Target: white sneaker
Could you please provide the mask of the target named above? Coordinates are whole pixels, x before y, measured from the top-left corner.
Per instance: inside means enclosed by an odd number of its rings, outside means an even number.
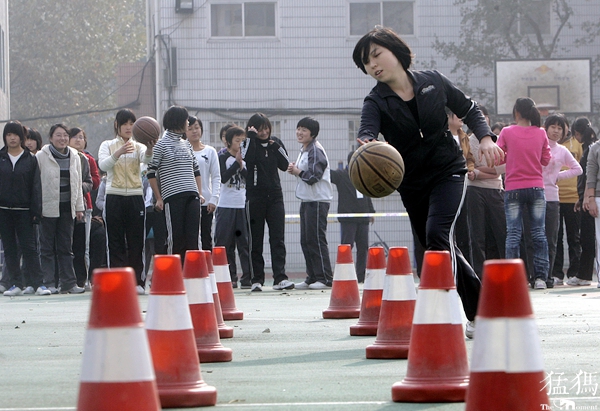
[[[553,277],[554,285],[556,286],[560,286],[564,285],[564,283],[563,279],[561,279],[557,277]]]
[[[577,277],[572,277],[568,279],[566,283],[571,286],[589,286],[591,285],[591,281],[587,280],[583,280]]]
[[[294,283],[288,280],[282,280],[280,283],[273,285],[273,290],[285,290],[294,289],[295,285]]]
[[[259,283],[253,283],[251,287],[251,292],[261,292],[262,290],[262,285]]]
[[[41,285],[43,286],[38,287],[35,293],[37,295],[50,295],[52,294],[50,290],[45,286]]]
[[[467,321],[465,329],[465,336],[470,339],[472,339],[474,338],[475,326],[475,321]]]
[[[311,284],[307,287],[310,289],[317,290],[320,290],[332,288],[321,282],[316,282]]]
[[[297,283],[295,283],[295,289],[304,290],[309,289],[309,284],[307,284],[304,280],[303,282]]]
[[[51,293],[52,294],[58,294],[59,292],[57,288],[52,286],[51,287],[47,287],[48,289]]]
[[[139,286],[136,286],[136,291],[138,295],[145,295],[145,291],[144,287],[140,286],[142,285],[137,285]]]
[[[534,289],[545,289],[547,288],[546,284],[544,280],[538,278],[538,279],[535,280]]]
[[[23,295],[23,290],[22,292],[21,288],[14,286],[11,287],[2,294],[5,296],[19,296]]]
[[[91,281],[86,281],[84,287],[85,291],[90,292],[88,291],[92,291],[92,286],[90,282]]]
[[[34,294],[35,292],[34,288],[31,286],[27,286],[23,291],[23,295],[27,295]]]

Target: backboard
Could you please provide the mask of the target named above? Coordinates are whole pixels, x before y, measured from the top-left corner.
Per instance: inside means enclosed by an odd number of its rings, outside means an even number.
[[[511,115],[516,99],[520,97],[530,97],[535,101],[538,108],[568,114],[577,114],[590,113],[592,105],[591,84],[591,59],[551,59],[547,60],[497,60],[495,65],[496,97],[497,115]]]

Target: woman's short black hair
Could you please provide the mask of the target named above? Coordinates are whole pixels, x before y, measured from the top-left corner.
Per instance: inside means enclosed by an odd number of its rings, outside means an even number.
[[[313,118],[309,117],[306,117],[301,119],[298,123],[296,128],[301,127],[307,128],[310,132],[313,139],[317,137],[320,129],[320,125],[319,125],[318,121]]]
[[[236,126],[235,124],[229,123],[223,126],[222,126],[219,132],[219,139],[223,139],[222,138],[227,131],[231,128]]]
[[[191,126],[197,122],[199,125],[202,131],[204,131],[204,129],[202,121],[198,118],[196,116],[190,115],[188,118],[188,125]]]
[[[76,127],[74,127],[69,130],[69,137],[72,138],[74,137],[81,132],[83,134],[84,140],[84,149],[88,148],[87,147],[87,137],[85,132],[82,128]]]
[[[574,122],[571,128],[573,132],[577,132],[581,134],[582,136],[586,129],[587,129],[591,127],[591,123],[589,119],[586,117],[578,117]]]
[[[51,138],[53,134],[58,128],[62,128],[68,135],[70,129],[65,125],[61,123],[57,123],[53,125],[52,125],[49,132],[49,137]]]
[[[128,121],[132,121],[134,124],[136,120],[136,117],[132,110],[125,108],[127,109],[122,109],[118,111],[115,118],[114,127],[115,135],[118,135],[119,130],[122,125],[127,123]]]
[[[248,121],[246,127],[246,132],[250,127],[254,127],[258,131],[267,127],[269,131],[269,138],[272,131],[272,125],[270,121],[265,114],[261,113],[254,113]]]
[[[227,143],[227,147],[230,147],[232,143],[234,137],[247,134],[246,133],[246,131],[242,128],[238,126],[231,126],[227,131],[225,137]]]
[[[561,139],[562,138],[564,138],[566,134],[566,130],[565,117],[561,114],[551,114],[545,119],[544,126],[544,130],[548,130],[549,127],[553,125],[557,125],[561,127],[563,131]]]
[[[370,57],[371,44],[376,44],[390,50],[395,56],[403,67],[405,71],[409,69],[412,63],[413,54],[409,46],[391,29],[380,26],[375,26],[375,28],[361,38],[357,43],[353,52],[353,60],[357,67],[367,74],[365,66],[370,61]]]
[[[37,129],[27,128],[28,133],[25,137],[26,139],[30,139],[36,141],[36,150],[40,150],[41,149],[43,144],[41,135]]]
[[[176,131],[182,131],[184,130],[189,118],[189,114],[186,108],[182,106],[173,105],[165,112],[162,120],[163,126],[165,130]]]
[[[5,147],[6,145],[6,136],[10,133],[18,135],[20,138],[22,148],[24,145],[27,133],[27,129],[17,120],[13,120],[6,123],[3,132],[3,139]]]

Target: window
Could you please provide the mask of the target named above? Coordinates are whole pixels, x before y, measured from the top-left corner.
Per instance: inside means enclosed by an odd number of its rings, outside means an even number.
[[[542,0],[540,1],[531,1],[527,8],[528,10],[520,15],[519,21],[520,25],[519,30],[520,34],[524,35],[536,33],[534,25],[530,22],[532,21],[537,25],[542,35],[543,34],[550,34],[551,16],[551,5],[549,1]]]
[[[249,2],[247,3],[225,4],[215,4],[211,5],[211,33],[212,37],[271,37],[275,36],[275,2],[263,2],[259,3]]]
[[[403,35],[410,35],[414,34],[414,2],[410,1],[384,1],[376,2],[350,3],[350,35],[362,36],[371,30],[376,25],[381,25],[392,28],[397,33]]]
[[[551,33],[552,4],[550,0],[530,0],[521,3],[521,7],[517,9],[513,6],[504,3],[499,0],[486,0],[482,3],[488,8],[492,8],[496,11],[485,17],[487,22],[489,32],[499,35],[504,35],[507,33],[517,33],[521,35],[529,35],[537,33],[534,24],[538,27],[542,35]]]

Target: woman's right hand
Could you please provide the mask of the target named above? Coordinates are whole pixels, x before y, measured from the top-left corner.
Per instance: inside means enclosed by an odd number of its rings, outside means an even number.
[[[118,158],[124,154],[129,154],[133,152],[134,148],[133,144],[131,140],[128,140],[127,142],[122,145],[119,149],[114,152],[114,157]]]

